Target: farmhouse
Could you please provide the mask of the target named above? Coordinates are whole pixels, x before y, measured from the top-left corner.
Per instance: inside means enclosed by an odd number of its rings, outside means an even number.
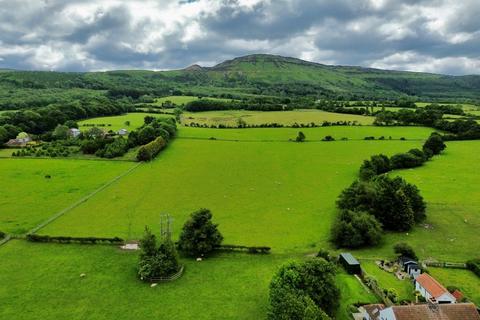
[[[79,129],[75,128],[70,128],[68,131],[68,136],[72,137],[73,138],[77,138],[81,133],[81,131]]]
[[[128,135],[128,130],[123,128],[117,131],[117,133],[118,135],[123,136]]]
[[[421,295],[428,301],[429,301],[441,304],[447,303],[455,303],[456,301],[455,297],[444,287],[435,279],[428,274],[425,273],[418,276],[415,280],[415,289],[420,292]]]
[[[26,133],[24,132],[20,132],[15,139],[10,139],[6,144],[6,146],[13,147],[22,147],[28,145],[26,144],[32,141],[32,140],[30,136]]]
[[[360,308],[361,314],[365,320],[436,320],[480,320],[480,316],[474,304],[472,303],[446,304],[440,304],[429,303],[425,304],[413,305],[394,306],[386,308],[384,305],[374,304],[376,305],[367,305]]]
[[[410,275],[411,277],[415,278],[420,275],[422,271],[420,265],[414,259],[404,256],[400,256],[402,257],[399,257],[398,261],[403,271],[404,271]]]
[[[348,273],[351,274],[361,274],[361,270],[360,263],[349,253],[341,253],[339,257],[339,261],[343,266]]]

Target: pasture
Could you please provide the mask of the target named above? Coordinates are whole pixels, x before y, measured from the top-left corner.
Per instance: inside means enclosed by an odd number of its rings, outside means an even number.
[[[441,282],[445,287],[452,286],[457,286],[460,290],[466,297],[477,305],[480,305],[480,278],[472,272],[468,270],[457,269],[441,268],[437,268],[429,267],[428,269],[431,275]]]
[[[23,234],[57,212],[67,207],[84,196],[95,190],[118,175],[126,171],[136,164],[125,162],[93,161],[47,159],[0,159],[0,189],[2,193],[0,201],[0,230],[9,233]]]
[[[169,117],[169,115],[158,114],[150,113],[127,113],[127,114],[115,116],[101,117],[83,120],[78,122],[79,128],[80,130],[85,131],[95,126],[100,127],[101,129],[108,130],[117,131],[124,128],[130,131],[138,128],[144,124],[144,119],[146,116],[161,117]],[[126,123],[128,120],[130,123],[128,126]]]
[[[275,252],[315,252],[320,247],[328,246],[331,223],[336,214],[335,200],[341,190],[350,184],[356,176],[361,162],[372,154],[380,153],[391,154],[422,146],[422,141],[349,141],[306,143],[301,144],[289,142],[241,142],[182,139],[183,128],[179,137],[162,154],[158,160],[142,165],[131,174],[41,230],[42,234],[59,235],[118,236],[129,239],[139,239],[145,225],[158,226],[160,214],[169,213],[174,217],[174,237],[178,235],[179,230],[191,212],[202,207],[211,209],[222,233],[225,237],[225,243],[271,246]]]
[[[283,111],[267,111],[269,112],[240,110],[220,111],[190,112],[185,112],[182,116],[182,123],[186,124],[195,123],[210,125],[216,125],[237,126],[239,119],[243,120],[249,125],[259,125],[269,123],[278,123],[286,126],[290,126],[294,124],[307,124],[314,123],[319,125],[326,121],[330,122],[345,121],[356,122],[359,124],[368,125],[373,123],[374,117],[346,114],[341,114],[312,109],[307,109],[303,110]]]

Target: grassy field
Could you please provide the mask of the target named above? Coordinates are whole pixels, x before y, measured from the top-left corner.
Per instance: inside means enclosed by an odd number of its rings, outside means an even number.
[[[178,139],[155,161],[144,165],[118,183],[102,192],[39,232],[46,234],[95,235],[111,235],[129,238],[139,238],[145,225],[157,226],[160,215],[167,212],[174,217],[175,236],[191,212],[202,207],[211,209],[227,243],[271,246],[275,252],[315,252],[319,246],[327,246],[332,219],[335,215],[335,200],[340,191],[352,182],[362,161],[370,155],[381,152],[391,154],[420,146],[422,141],[351,141],[327,143],[252,142],[238,142]]]
[[[468,270],[457,269],[439,268],[435,268],[431,267],[428,269],[430,274],[442,283],[445,287],[450,286],[454,286],[458,287],[463,294],[470,300],[476,304],[477,306],[480,305],[480,278],[472,272]]]
[[[139,127],[144,124],[144,119],[146,116],[161,117],[168,117],[168,115],[143,113],[127,113],[127,114],[116,116],[101,117],[83,120],[78,122],[80,130],[85,131],[91,128],[91,126],[85,126],[88,125],[96,125],[103,124],[106,126],[101,126],[102,129],[109,130],[117,131],[120,129],[124,128],[130,131],[135,129]],[[130,121],[130,125],[128,127],[125,123],[126,121]]]
[[[319,110],[309,109],[307,110],[281,111],[271,111],[267,112],[257,111],[233,110],[229,111],[211,111],[191,113],[187,112],[182,115],[182,123],[190,124],[192,122],[210,125],[221,125],[236,126],[240,118],[250,125],[257,125],[276,122],[285,125],[293,125],[294,123],[303,124],[308,124],[312,123],[320,124],[325,121],[331,122],[346,121],[356,122],[365,125],[373,124],[374,117],[370,117],[358,115],[332,113]]]
[[[134,165],[133,163],[123,162],[91,161],[40,159],[0,159],[0,189],[2,193],[0,201],[0,231],[12,233],[24,233],[60,210],[68,206],[99,187],[116,176],[124,172]],[[50,179],[46,179],[45,175],[51,175]]]
[[[389,273],[381,269],[376,265],[374,261],[368,260],[362,260],[361,263],[362,268],[371,276],[373,276],[377,281],[380,287],[384,289],[394,289],[398,296],[399,301],[404,300],[414,301],[415,298],[413,294],[414,290],[414,286],[410,280],[401,280],[397,279],[393,273]]]
[[[211,138],[222,139],[246,141],[287,141],[290,139],[294,140],[300,130],[306,135],[306,142],[311,141],[321,141],[325,136],[329,135],[333,137],[337,140],[344,138],[351,140],[363,140],[365,137],[372,136],[377,139],[383,136],[387,141],[391,136],[393,140],[398,140],[403,137],[408,140],[424,140],[434,131],[430,128],[420,127],[391,127],[361,126],[328,126],[330,127],[308,128],[279,128],[271,129],[263,128],[241,129],[215,129],[203,128],[181,127],[179,130],[180,134],[180,138],[190,138],[207,139]]]
[[[414,231],[408,233],[388,234],[383,247],[361,251],[357,254],[379,257],[387,257],[393,254],[392,248],[393,244],[399,241],[406,241],[414,247],[421,258],[433,258],[455,262],[463,262],[472,258],[472,254],[478,252],[477,247],[479,236],[478,231],[480,227],[480,191],[477,187],[480,183],[480,154],[474,151],[480,149],[480,141],[464,141],[460,142],[449,142],[444,153],[419,168],[394,172],[410,182],[416,184],[427,202],[427,218],[425,225],[416,227]]]
[[[349,306],[357,303],[364,304],[379,303],[378,298],[369,290],[360,283],[354,276],[346,274],[345,272],[341,272],[337,275],[336,282],[337,286],[341,292],[341,302],[338,311],[336,315],[336,319],[343,320],[351,320],[351,311],[349,310]]]
[[[166,96],[168,97],[156,98],[154,103],[151,104],[159,106],[163,103],[169,101],[177,105],[182,105],[192,101],[194,101],[200,99],[196,96]],[[208,97],[203,98],[206,99],[213,100],[230,101],[230,99],[224,99]]]

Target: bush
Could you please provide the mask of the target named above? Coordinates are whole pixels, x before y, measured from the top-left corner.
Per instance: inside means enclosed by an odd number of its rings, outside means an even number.
[[[299,132],[298,133],[298,134],[295,140],[297,142],[304,142],[306,137],[305,136],[303,132],[301,131]]]
[[[191,216],[183,226],[178,245],[179,250],[191,256],[202,256],[211,252],[220,245],[223,240],[223,237],[216,227],[219,225],[212,223],[212,213],[207,209],[201,209],[191,214]]]
[[[380,154],[371,156],[370,160],[365,160],[360,168],[360,178],[363,180],[368,180],[372,178],[377,175],[385,173],[391,170],[390,159],[386,155]]]
[[[336,286],[335,279],[336,270],[335,265],[321,258],[314,258],[301,262],[291,262],[282,266],[272,279],[270,286],[270,298],[269,319],[305,319],[305,314],[317,315],[315,317],[307,319],[330,319],[322,310],[331,315],[333,315],[339,304],[340,292]]]
[[[165,148],[167,144],[165,139],[162,137],[158,137],[153,141],[145,145],[141,146],[137,154],[137,160],[142,161],[149,161],[156,157],[161,150]]]
[[[365,212],[343,211],[334,225],[332,232],[332,241],[339,247],[357,248],[359,247],[375,245],[379,243],[382,237],[382,228],[380,223],[375,218],[375,217]]]
[[[143,239],[140,242],[141,251],[138,264],[138,276],[143,280],[151,281],[157,278],[167,277],[172,275],[179,271],[180,267],[176,250],[172,241],[167,238],[162,240],[158,247],[157,246],[155,235],[152,234],[150,230],[146,227]]]
[[[480,277],[480,258],[476,258],[478,259],[474,259],[467,261],[466,266],[467,264],[467,269],[471,270],[473,272],[478,276]]]
[[[442,137],[437,133],[432,133],[425,143],[424,142],[423,148],[424,152],[433,155],[437,155],[441,153],[446,147]]]
[[[425,161],[423,155],[422,156],[418,156],[417,154],[410,152],[406,152],[408,153],[401,153],[393,155],[390,160],[392,169],[396,169],[411,168],[421,166],[424,162]],[[421,152],[421,151],[417,149],[417,150]]]
[[[406,243],[402,242],[394,245],[394,253],[400,256],[408,257],[416,260],[419,258],[418,257],[412,247]]]
[[[6,234],[4,232],[0,231],[0,240],[5,238],[6,236]]]
[[[321,140],[324,141],[335,141],[335,140],[332,136],[328,135],[326,136]]]
[[[117,237],[112,238],[90,237],[82,237],[60,236],[55,236],[32,234],[27,234],[26,239],[32,242],[43,242],[48,243],[48,242],[71,243],[91,244],[102,243],[107,243],[116,245],[124,243],[124,239]]]
[[[220,245],[215,248],[215,249],[225,251],[245,251],[252,254],[266,254],[270,253],[271,248],[266,246],[252,246],[232,245]]]
[[[95,154],[100,157],[109,158],[113,158],[121,156],[125,154],[128,150],[128,145],[127,140],[121,137],[120,137],[116,139],[111,143],[107,144],[103,149],[98,150]]]

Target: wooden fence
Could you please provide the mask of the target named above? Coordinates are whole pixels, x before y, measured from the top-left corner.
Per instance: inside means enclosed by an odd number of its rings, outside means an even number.
[[[463,269],[467,269],[466,263],[458,263],[450,262],[428,261],[424,261],[426,262],[422,262],[427,266],[431,267],[450,268]]]
[[[182,275],[184,270],[184,266],[182,265],[178,272],[170,276],[166,277],[160,277],[150,278],[149,277],[148,282],[154,283],[159,282],[166,282],[173,281],[177,279]]]

